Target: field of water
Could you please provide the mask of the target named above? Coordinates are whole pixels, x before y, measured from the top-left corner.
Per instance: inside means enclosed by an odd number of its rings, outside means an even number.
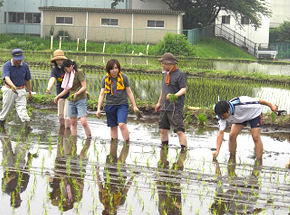
[[[0,214],[157,214],[235,214],[235,211],[251,214],[258,210],[262,214],[288,214],[289,210],[290,191],[289,184],[289,173],[285,166],[290,157],[289,135],[282,139],[283,133],[276,132],[280,138],[273,137],[267,133],[262,133],[262,139],[264,143],[264,155],[262,165],[255,163],[253,141],[246,129],[238,138],[237,156],[235,162],[229,160],[229,154],[227,148],[228,133],[226,133],[223,145],[217,161],[213,163],[212,152],[215,147],[215,137],[218,128],[207,130],[200,128],[189,127],[186,132],[189,147],[187,151],[182,151],[179,145],[177,135],[170,133],[169,147],[161,147],[157,119],[144,117],[141,121],[132,115],[129,119],[128,126],[130,133],[130,145],[125,145],[121,139],[117,144],[110,141],[110,132],[104,116],[100,119],[96,119],[92,114],[87,118],[92,131],[92,140],[84,140],[85,134],[79,123],[77,140],[71,139],[68,131],[59,129],[56,111],[34,110],[31,123],[32,131],[26,130],[14,113],[10,116],[10,120],[5,126],[5,131],[1,132],[0,157],[1,164],[0,171],[2,190],[0,194],[1,201]]]

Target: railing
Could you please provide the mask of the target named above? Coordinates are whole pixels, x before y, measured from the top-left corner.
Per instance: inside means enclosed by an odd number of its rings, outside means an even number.
[[[257,55],[257,44],[252,41],[248,39],[244,36],[238,33],[226,26],[222,24],[220,25],[215,25],[215,36],[218,36],[224,38],[229,41],[251,54],[255,56]]]

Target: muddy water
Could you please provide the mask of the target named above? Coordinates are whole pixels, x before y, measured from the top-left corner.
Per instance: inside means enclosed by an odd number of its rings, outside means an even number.
[[[18,119],[12,115],[5,127],[6,132],[1,134],[0,155],[1,164],[0,171],[2,190],[0,195],[1,201],[0,214],[101,214],[105,207],[117,211],[117,214],[163,214],[168,211],[185,214],[226,214],[219,206],[227,207],[230,215],[235,211],[245,211],[249,214],[259,211],[263,214],[288,214],[290,201],[289,174],[284,168],[290,157],[290,148],[288,135],[280,135],[278,130],[272,138],[270,133],[263,133],[264,150],[263,165],[255,165],[253,141],[246,130],[239,136],[236,163],[228,162],[229,154],[227,148],[228,133],[227,133],[217,162],[212,161],[212,151],[215,147],[216,128],[206,130],[191,127],[186,130],[189,147],[187,152],[181,151],[176,134],[170,133],[170,143],[168,149],[160,148],[159,132],[156,119],[138,120],[132,115],[128,123],[131,142],[128,149],[121,140],[118,145],[110,143],[110,132],[106,124],[105,117],[97,119],[92,115],[87,118],[93,134],[92,142],[84,140],[85,134],[80,124],[78,126],[78,136],[75,148],[68,133],[58,129],[58,120],[54,111],[47,111],[35,110],[32,117],[31,132],[25,130]],[[17,197],[11,202],[11,191]],[[110,189],[114,194],[109,202]],[[119,165],[115,164],[119,157]],[[22,181],[18,178],[22,174]],[[18,206],[11,208],[11,204]],[[15,183],[8,182],[14,179]]]

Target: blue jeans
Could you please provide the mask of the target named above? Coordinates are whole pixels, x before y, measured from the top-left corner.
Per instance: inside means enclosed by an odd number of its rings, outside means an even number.
[[[72,101],[68,101],[68,117],[72,118],[76,118],[85,117],[87,116],[87,99],[80,99],[82,100]]]

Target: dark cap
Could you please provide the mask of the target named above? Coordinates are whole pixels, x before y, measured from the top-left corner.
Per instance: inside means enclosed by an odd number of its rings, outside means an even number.
[[[168,52],[168,53],[163,54],[161,58],[157,59],[162,63],[167,64],[177,64],[178,61],[176,60],[173,54]]]
[[[21,49],[14,49],[12,52],[12,56],[14,60],[18,61],[19,60],[23,60],[24,58],[23,54]]]

